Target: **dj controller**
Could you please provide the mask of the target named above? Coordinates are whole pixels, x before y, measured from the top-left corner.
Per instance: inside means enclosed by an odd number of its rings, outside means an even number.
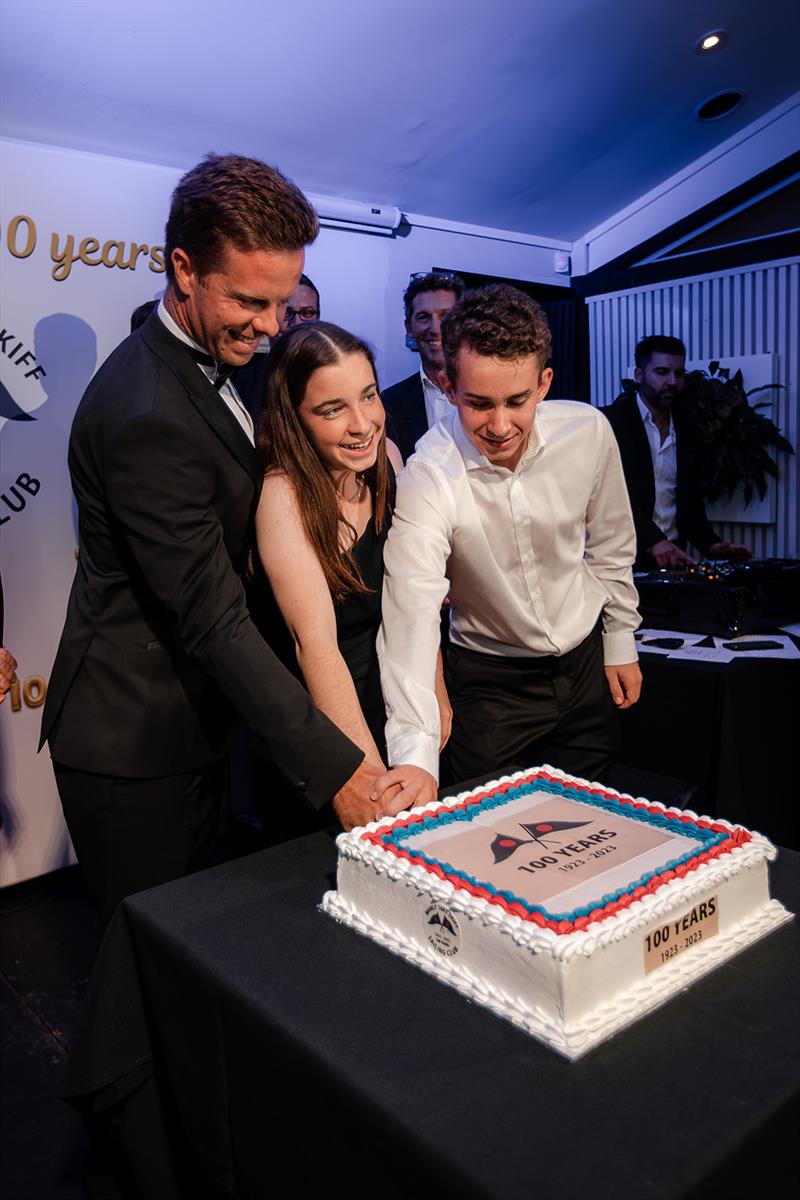
[[[688,566],[686,570],[661,570],[635,574],[633,578],[639,594],[639,607],[644,624],[654,627],[731,637],[800,621],[800,559],[767,559],[702,561]]]

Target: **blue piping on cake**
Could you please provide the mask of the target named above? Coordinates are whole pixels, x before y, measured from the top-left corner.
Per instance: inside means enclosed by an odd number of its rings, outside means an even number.
[[[519,905],[529,913],[537,913],[549,920],[572,922],[631,893],[638,887],[647,887],[651,880],[692,860],[698,854],[722,843],[730,835],[699,827],[693,821],[681,822],[678,818],[649,812],[641,808],[625,805],[610,797],[599,796],[553,781],[545,779],[510,788],[506,791],[484,798],[468,808],[451,809],[382,835],[381,842],[402,849],[403,843],[425,832],[460,821],[470,822],[481,813],[526,797],[536,792],[545,792],[584,804],[592,805],[624,818],[641,821],[657,828],[666,829],[702,843],[698,849],[691,850],[631,882],[614,892],[605,894],[599,900],[566,913],[552,913],[541,905],[531,903],[507,890],[502,890],[422,851],[404,847],[415,857],[431,867],[437,867],[450,877],[455,877],[474,887],[479,887],[511,904]]]

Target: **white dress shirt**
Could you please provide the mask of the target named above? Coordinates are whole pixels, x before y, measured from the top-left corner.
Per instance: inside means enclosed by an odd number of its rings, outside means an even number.
[[[238,423],[252,445],[254,445],[254,423],[229,378],[218,390],[223,401]],[[177,338],[204,355],[208,355],[208,351],[183,331],[168,312],[162,298],[157,309],[159,317],[168,330]],[[213,384],[214,368],[198,362],[198,368]]]
[[[660,432],[647,406],[637,394],[637,404],[644,426],[650,449],[653,467],[655,487],[655,502],[652,519],[668,540],[676,541],[678,535],[676,517],[677,467],[676,442],[673,421],[670,413],[669,418],[669,427],[666,439],[662,442]]]
[[[586,639],[602,612],[605,665],[636,662],[637,595],[632,580],[635,532],[617,445],[611,426],[596,408],[572,401],[545,401],[539,405],[527,448],[515,471],[491,464],[467,438],[455,409],[419,441],[415,455],[398,477],[396,505],[384,555],[383,625],[377,641],[386,708],[389,763],[413,763],[438,776],[439,715],[433,688],[441,604],[450,589],[452,643],[485,654],[522,657],[562,655]]]
[[[420,372],[428,429],[432,428],[438,421],[448,416],[453,410],[452,405],[446,395],[437,384],[430,380],[421,365]]]

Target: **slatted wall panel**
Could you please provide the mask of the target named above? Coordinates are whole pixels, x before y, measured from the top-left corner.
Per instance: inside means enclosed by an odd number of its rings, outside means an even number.
[[[800,323],[800,259],[791,259],[588,298],[592,403],[598,407],[608,405],[620,392],[620,381],[632,364],[635,344],[647,334],[660,333],[680,337],[687,346],[688,359],[705,363],[726,357],[772,353],[778,356],[776,378],[783,386],[768,413],[795,448],[796,456],[778,455],[781,475],[778,485],[776,522],[772,525],[732,524],[719,526],[723,538],[748,543],[757,556],[797,557],[800,553],[797,516],[800,485],[797,456],[800,431],[799,365]]]

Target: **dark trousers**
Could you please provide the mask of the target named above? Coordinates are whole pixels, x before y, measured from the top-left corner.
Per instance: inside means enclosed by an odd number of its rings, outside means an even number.
[[[578,647],[561,656],[514,658],[481,654],[451,644],[448,657],[448,688],[454,716],[450,742],[451,774],[454,782],[479,777],[487,779],[511,762],[524,768],[548,763],[571,774],[602,782],[609,770],[615,747],[618,715],[611,697],[603,668],[602,639],[599,625]]]
[[[83,772],[54,762],[55,777],[66,821],[91,899],[106,926],[120,901],[128,895],[186,875],[211,865],[219,831],[225,775],[224,762],[187,774],[148,779],[117,778]]]

